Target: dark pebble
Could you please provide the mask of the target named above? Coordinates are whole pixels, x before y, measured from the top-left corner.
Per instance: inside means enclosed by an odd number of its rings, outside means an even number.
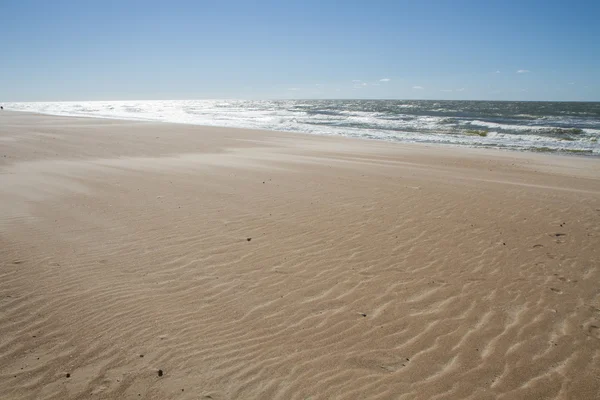
[[[140,354],[139,357],[142,358],[145,356],[142,354]]]
[[[251,240],[251,238],[247,238],[247,241],[250,242]]]
[[[161,377],[163,376],[163,370],[159,369],[161,370],[158,370],[158,376]]]
[[[66,376],[66,378],[70,378],[71,374],[70,376],[70,373],[67,373]]]
[[[362,313],[360,314],[364,317],[368,316],[366,315],[368,314]]]

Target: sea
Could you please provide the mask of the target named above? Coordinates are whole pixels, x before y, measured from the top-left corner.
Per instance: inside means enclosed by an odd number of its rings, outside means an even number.
[[[443,101],[421,100],[154,100],[150,101],[94,101],[5,103],[5,109],[56,115],[166,122],[201,125],[261,129],[320,135],[329,135],[394,142],[404,142],[503,149],[511,150],[600,156],[600,102],[525,102],[503,101]]]

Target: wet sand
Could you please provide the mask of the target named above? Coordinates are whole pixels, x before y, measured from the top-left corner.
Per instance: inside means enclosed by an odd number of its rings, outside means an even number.
[[[600,159],[379,142],[249,130],[125,121],[45,116],[4,111],[0,113],[0,399],[590,399],[600,398]]]

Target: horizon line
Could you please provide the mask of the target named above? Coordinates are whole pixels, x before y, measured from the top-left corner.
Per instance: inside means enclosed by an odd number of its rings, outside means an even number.
[[[18,101],[0,101],[0,105],[11,103],[60,103],[83,102],[95,102],[152,101],[221,101],[225,100],[242,101],[354,101],[358,100],[367,101],[445,101],[468,102],[517,102],[528,103],[537,102],[560,103],[600,103],[600,100],[513,100],[473,99],[435,99],[387,98],[232,98],[224,97],[222,98],[166,98],[160,99],[156,98],[152,99],[133,99],[87,100],[40,100]]]

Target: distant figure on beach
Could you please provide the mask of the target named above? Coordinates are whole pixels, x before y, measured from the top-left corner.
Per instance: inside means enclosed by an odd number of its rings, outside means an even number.
[[[0,106],[0,110],[3,110],[3,106]]]

